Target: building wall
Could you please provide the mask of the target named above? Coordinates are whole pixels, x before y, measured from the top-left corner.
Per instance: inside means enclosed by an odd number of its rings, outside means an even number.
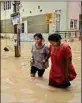
[[[7,20],[3,20],[1,21],[1,25],[2,33],[14,33],[14,28],[12,24],[11,26],[11,20],[9,19]]]
[[[61,17],[60,26],[60,30],[66,30],[67,28],[66,24],[67,25],[66,21],[67,23],[66,15],[67,5],[66,4],[68,3],[64,2],[26,2],[22,1],[21,5],[22,3],[22,7],[20,11],[21,13],[22,18],[29,17],[29,16],[42,15],[48,13],[53,13],[56,11],[54,10],[59,10],[60,8],[61,12]],[[3,20],[8,19],[12,19],[10,17],[10,13],[11,15],[13,11],[13,7],[12,6],[11,10],[8,10],[4,11],[3,9],[3,5],[2,8],[1,19]],[[57,24],[53,23],[49,25],[49,31],[50,33],[53,32],[53,28],[55,31],[55,26],[52,26]],[[38,6],[40,6],[40,9],[38,9]],[[25,28],[25,32],[27,27],[27,25]],[[31,10],[32,13],[30,13]],[[43,11],[40,11],[41,10]]]
[[[67,28],[66,24],[67,25],[66,21],[67,22],[66,14],[67,12],[66,13],[67,7],[67,2],[22,2],[23,7],[23,11],[25,11],[21,13],[22,15],[22,17],[33,16],[38,15],[42,15],[48,13],[53,13],[56,11],[54,10],[59,10],[60,8],[61,12],[61,17],[60,26],[60,30],[66,30]],[[57,24],[53,23],[49,25],[49,31],[50,33],[54,31],[52,30],[55,29],[55,26],[53,26]],[[40,9],[38,9],[38,6],[40,6]],[[42,10],[42,12],[39,11]],[[30,12],[31,10],[31,14]]]
[[[13,33],[14,32],[14,28],[11,22],[11,16],[10,15],[12,14],[13,8],[11,5],[11,9],[8,10],[4,10],[4,3],[5,2],[1,1],[1,32],[3,33],[7,32],[5,33]]]
[[[25,20],[23,22],[26,22],[27,21],[27,25],[26,27],[26,23],[25,24],[25,31],[26,29],[27,28],[28,33],[34,33],[38,32],[45,33],[49,33],[49,24],[46,24],[45,21],[45,14],[41,15],[31,16],[23,19]]]
[[[81,6],[81,2],[69,2],[69,17],[68,15],[69,19],[69,25],[68,23],[69,30],[79,30],[79,17]],[[71,28],[70,27],[70,21],[72,18],[73,20],[76,19],[77,21],[77,29]]]
[[[4,3],[5,2],[1,1],[1,20],[10,19],[11,19],[10,15],[12,14],[13,10],[12,1],[11,4],[11,9],[7,10],[4,10]]]

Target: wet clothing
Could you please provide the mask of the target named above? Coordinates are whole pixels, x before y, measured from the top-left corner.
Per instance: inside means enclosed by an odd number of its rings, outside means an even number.
[[[39,69],[44,69],[48,68],[49,65],[47,64],[49,63],[48,60],[44,63],[43,64],[43,60],[47,59],[45,58],[48,57],[49,53],[49,49],[44,43],[42,47],[43,48],[37,48],[35,43],[32,47],[32,52],[31,50],[32,54],[32,59],[31,66],[33,66]]]
[[[32,52],[32,56],[31,67],[31,74],[34,74],[35,76],[36,72],[38,72],[38,76],[41,77],[42,77],[44,73],[46,68],[48,68],[49,64],[49,61],[45,59],[48,57],[49,53],[49,49],[44,43],[42,47],[43,48],[37,48],[36,44],[35,43],[32,47],[32,51],[30,52]],[[44,61],[46,62],[43,62]]]
[[[42,77],[45,71],[45,69],[39,69],[33,66],[31,68],[31,74],[36,74],[36,72],[38,72],[38,76],[41,77]]]
[[[51,79],[49,79],[49,85],[55,87],[62,88],[66,88],[70,86],[71,84],[69,80],[65,81],[64,83],[58,84],[54,81]]]
[[[67,83],[69,87],[70,83],[69,81],[73,80],[74,78],[75,80],[76,74],[75,69],[71,61],[68,75],[68,80],[65,81],[66,66],[66,62],[69,57],[72,57],[71,49],[69,45],[65,43],[61,43],[59,47],[57,47],[50,45],[50,51],[51,63],[51,67],[49,77],[49,85],[54,86],[63,87],[61,86],[65,84],[66,86],[66,82]]]

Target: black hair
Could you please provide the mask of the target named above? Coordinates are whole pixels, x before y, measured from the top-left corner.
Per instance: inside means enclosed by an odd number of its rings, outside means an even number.
[[[43,37],[41,33],[36,33],[34,36],[34,38],[37,37],[41,39],[42,41],[43,39]]]
[[[57,33],[55,33],[50,35],[49,34],[48,41],[60,42],[59,41],[63,38],[60,37],[62,36]]]

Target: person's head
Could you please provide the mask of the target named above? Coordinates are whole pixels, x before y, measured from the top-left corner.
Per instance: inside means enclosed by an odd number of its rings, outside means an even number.
[[[55,33],[50,35],[49,34],[48,41],[53,45],[58,46],[60,43],[62,38],[60,37],[62,36],[57,33]]]
[[[34,36],[35,43],[37,44],[41,44],[44,39],[43,38],[42,34],[40,33],[36,33]]]

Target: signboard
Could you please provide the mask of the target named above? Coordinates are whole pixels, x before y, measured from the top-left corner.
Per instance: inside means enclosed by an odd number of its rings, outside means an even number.
[[[11,21],[13,25],[19,24],[20,22],[20,13],[14,13],[12,14],[11,15]]]
[[[52,23],[55,21],[55,13],[47,13],[45,16],[46,22],[47,24]]]

